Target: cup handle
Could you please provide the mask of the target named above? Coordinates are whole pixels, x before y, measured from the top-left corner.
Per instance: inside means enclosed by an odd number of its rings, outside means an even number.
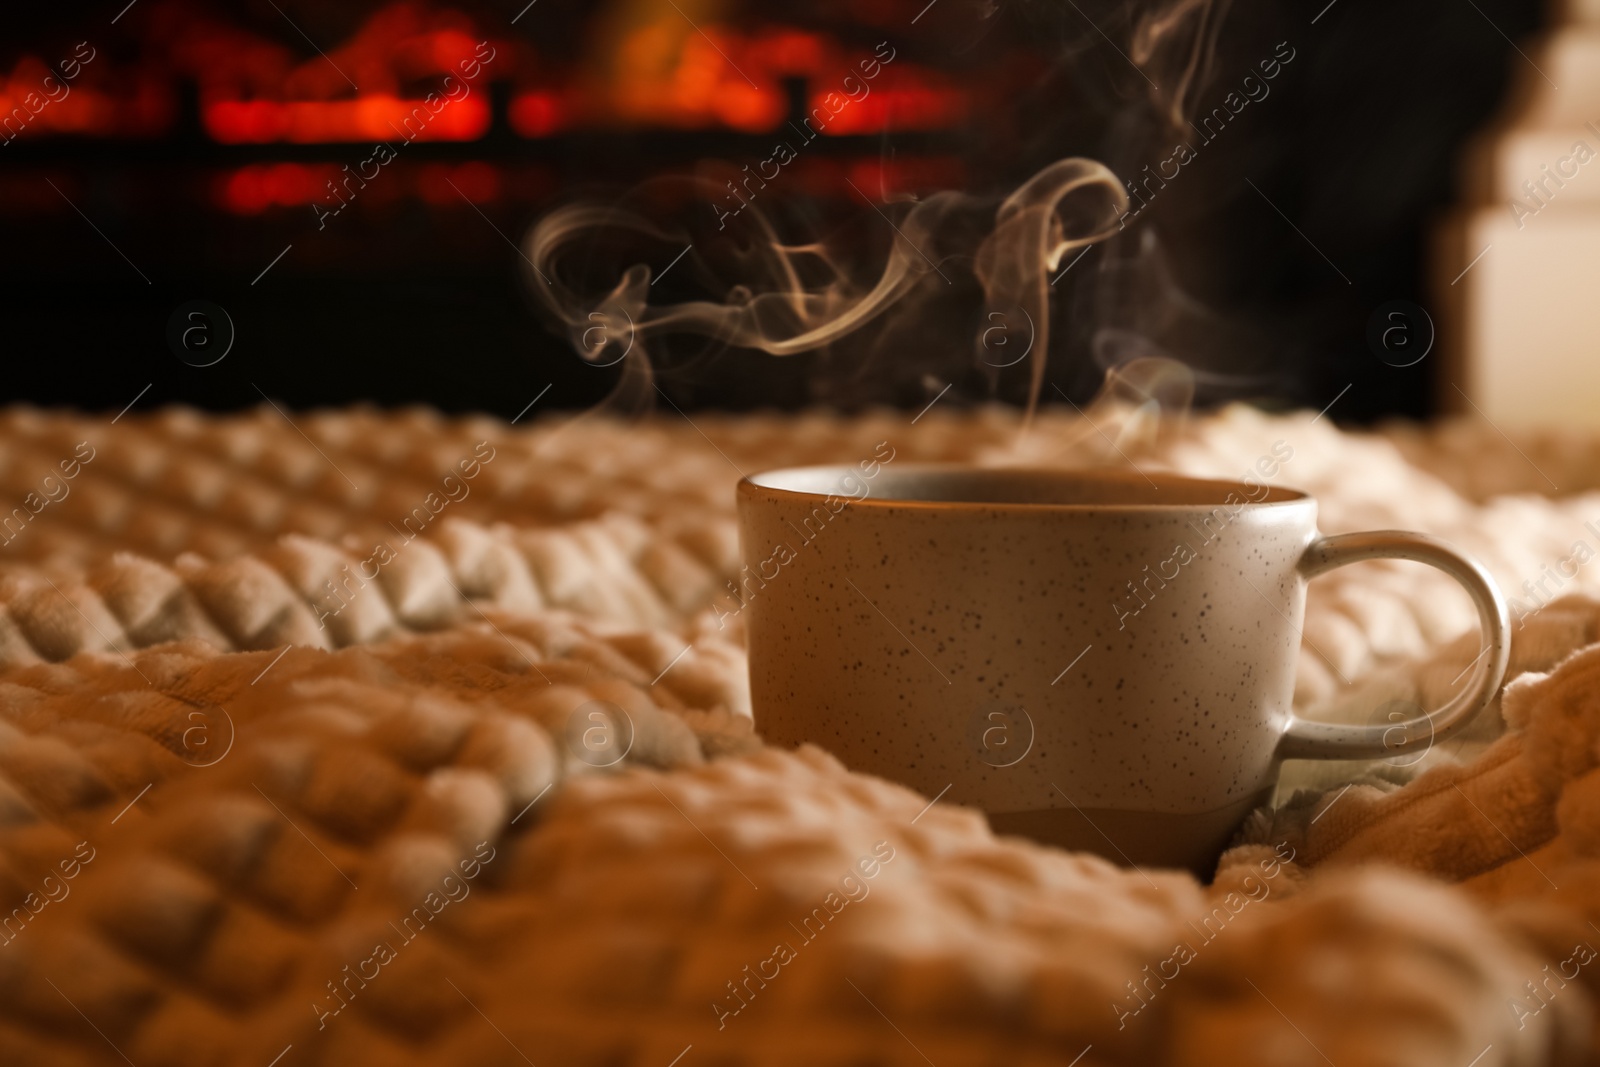
[[[1371,559],[1403,559],[1429,564],[1449,574],[1468,591],[1478,610],[1483,643],[1468,686],[1442,709],[1402,723],[1362,725],[1320,723],[1293,717],[1277,751],[1281,758],[1318,759],[1367,759],[1388,757],[1414,751],[1457,733],[1493,699],[1503,681],[1509,661],[1509,613],[1505,602],[1489,573],[1477,561],[1433,537],[1408,531],[1386,530],[1317,538],[1306,550],[1297,567],[1307,581],[1339,566]]]

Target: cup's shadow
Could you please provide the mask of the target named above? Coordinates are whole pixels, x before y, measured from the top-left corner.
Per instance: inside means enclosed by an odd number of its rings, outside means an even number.
[[[1072,851],[1089,852],[1130,868],[1176,868],[1189,871],[1203,882],[1210,882],[1220,857],[1250,813],[1269,799],[1271,788],[1261,793],[1212,811],[1193,814],[1173,814],[1073,807],[987,814],[990,829],[998,835],[1016,835]]]

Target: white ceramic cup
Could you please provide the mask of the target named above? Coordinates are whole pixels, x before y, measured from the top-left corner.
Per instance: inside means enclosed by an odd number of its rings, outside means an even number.
[[[1482,565],[1432,537],[1398,530],[1322,537],[1314,498],[1292,489],[1152,474],[894,465],[782,469],[745,478],[737,489],[744,570],[739,578],[757,729],[773,745],[819,744],[850,766],[986,812],[994,829],[1095,852],[1125,863],[1207,868],[1252,809],[1268,800],[1284,758],[1366,759],[1414,752],[1459,730],[1494,697],[1509,656],[1508,608]],[[1307,580],[1335,567],[1376,557],[1414,560],[1441,568],[1464,586],[1479,609],[1483,648],[1462,691],[1446,707],[1406,723],[1327,725],[1294,717],[1291,706]]]

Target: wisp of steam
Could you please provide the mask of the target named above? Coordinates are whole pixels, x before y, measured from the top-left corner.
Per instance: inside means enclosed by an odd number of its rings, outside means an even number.
[[[1050,163],[999,201],[950,190],[879,207],[893,234],[880,265],[861,280],[823,240],[786,244],[772,218],[749,202],[732,227],[698,225],[718,214],[703,209],[687,222],[661,223],[633,204],[574,203],[555,209],[539,220],[527,238],[527,257],[538,276],[533,287],[538,299],[583,359],[597,366],[621,365],[621,377],[613,396],[645,397],[654,385],[652,354],[663,337],[689,334],[720,345],[786,356],[819,351],[897,316],[916,313],[952,296],[979,295],[973,358],[1000,367],[983,351],[985,331],[1000,323],[1024,341],[1032,361],[1028,374],[1028,414],[1041,399],[1051,338],[1052,276],[1080,250],[1119,234],[1129,201],[1123,182],[1102,162],[1074,157]],[[1145,14],[1134,28],[1130,55],[1141,67],[1162,68],[1152,104],[1164,121],[1179,124],[1200,80],[1221,18],[1216,0],[1170,0]],[[653,284],[663,273],[638,260],[610,274],[602,261],[607,249],[638,249],[642,244],[659,252],[658,269],[680,248],[673,270],[693,273],[705,292],[701,298],[667,303]],[[709,205],[728,194],[707,179],[664,179],[680,200]],[[1137,369],[1113,378],[1122,389],[1141,376]],[[1174,370],[1165,367],[1147,376],[1171,380]],[[1113,334],[1096,345],[1129,343]],[[1119,354],[1115,366],[1146,354]],[[639,202],[664,200],[659,188]]]

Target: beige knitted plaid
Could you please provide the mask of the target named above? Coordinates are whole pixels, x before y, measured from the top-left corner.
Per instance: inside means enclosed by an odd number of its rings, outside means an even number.
[[[1502,439],[1464,425],[1345,435],[1323,420],[1230,409],[1149,441],[1101,422],[1046,415],[1025,432],[1009,412],[933,410],[912,425],[907,415],[548,420],[526,428],[417,411],[206,417],[178,410],[106,421],[15,408],[0,416],[0,615],[0,1063],[9,1065],[704,1064],[1522,1064],[1593,1062],[1600,923],[1600,650],[1600,581],[1573,558],[1600,514],[1598,440]],[[1517,631],[1504,707],[1414,765],[1290,764],[1278,808],[1253,816],[1210,887],[1175,871],[1133,870],[991,834],[981,815],[848,770],[823,751],[766,749],[752,730],[739,623],[718,627],[718,599],[737,570],[731,489],[741,470],[865,456],[886,439],[903,459],[1080,466],[1107,461],[1107,436],[1137,465],[1237,476],[1279,441],[1294,449],[1280,479],[1318,494],[1326,532],[1400,526],[1441,535],[1478,555],[1528,610]],[[1422,567],[1368,563],[1313,583],[1296,705],[1305,715],[1364,722],[1387,701],[1441,702],[1477,652],[1471,607],[1447,580]]]

